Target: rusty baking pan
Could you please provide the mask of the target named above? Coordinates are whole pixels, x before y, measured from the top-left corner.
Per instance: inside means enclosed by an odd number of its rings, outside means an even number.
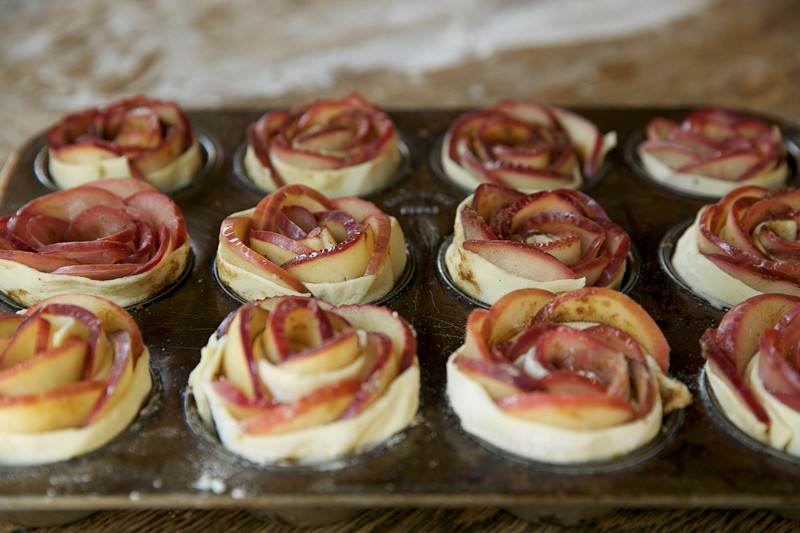
[[[346,507],[495,505],[513,508],[518,514],[530,516],[530,509],[634,507],[760,507],[783,508],[800,506],[800,470],[792,463],[742,443],[719,425],[697,391],[702,360],[697,341],[704,329],[716,324],[723,312],[685,293],[658,265],[659,242],[671,227],[693,216],[702,203],[662,190],[640,176],[625,163],[623,146],[654,116],[681,118],[688,110],[672,108],[580,108],[604,131],[615,130],[621,139],[604,172],[588,191],[633,238],[640,273],[628,293],[648,310],[667,336],[672,348],[672,374],[689,385],[696,399],[683,416],[667,424],[669,434],[644,459],[608,469],[561,469],[515,460],[486,447],[461,430],[445,398],[445,360],[463,341],[465,320],[472,307],[444,284],[437,272],[437,253],[442,242],[452,233],[454,213],[465,192],[434,175],[429,155],[459,111],[423,110],[390,113],[405,141],[408,165],[405,176],[370,198],[383,210],[398,218],[416,255],[416,268],[406,288],[386,304],[411,321],[417,331],[422,375],[420,420],[393,443],[332,468],[257,467],[221,451],[216,443],[192,430],[193,414],[185,412],[183,391],[209,335],[238,304],[219,289],[211,272],[220,222],[230,213],[254,206],[261,196],[235,174],[234,155],[243,142],[246,125],[262,111],[190,111],[191,122],[206,136],[205,150],[216,158],[201,180],[172,195],[183,209],[196,258],[188,278],[163,297],[132,310],[152,354],[152,365],[160,384],[151,408],[129,429],[99,451],[65,462],[40,467],[0,468],[0,511],[75,511],[111,508],[249,508],[268,513],[297,507],[334,508],[339,515]],[[37,157],[45,142],[38,136],[23,146],[6,185],[1,211],[8,213],[50,189],[37,176]],[[784,124],[788,134],[798,131]]]

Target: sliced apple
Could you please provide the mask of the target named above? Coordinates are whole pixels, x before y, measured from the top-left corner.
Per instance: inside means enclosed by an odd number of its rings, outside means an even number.
[[[343,197],[330,200],[331,204],[335,209],[343,211],[351,215],[359,222],[364,220],[367,216],[374,215],[382,215],[383,213],[377,206],[369,201],[354,197]]]
[[[694,151],[682,144],[674,143],[669,141],[651,140],[641,144],[639,149],[654,157],[675,171],[688,165],[695,164],[700,160],[700,156]]]
[[[312,349],[333,338],[337,332],[325,311],[321,309],[316,300],[305,298],[293,297],[280,299],[270,312],[265,325],[266,334],[262,339],[265,351],[270,360],[277,363],[287,360],[293,355]]]
[[[245,217],[228,217],[223,222],[220,229],[220,252],[225,260],[260,277],[265,277],[281,286],[286,287],[301,293],[308,293],[307,288],[296,278],[277,265],[271,262],[244,244],[251,226],[250,218]]]
[[[490,220],[493,214],[502,208],[513,204],[525,197],[525,194],[503,186],[491,183],[483,183],[476,188],[472,202],[472,206],[476,213],[486,221]]]
[[[635,419],[635,412],[627,402],[616,396],[591,396],[537,392],[530,392],[498,400],[498,405],[505,413],[522,419],[560,428],[579,430],[596,430],[620,425]]]
[[[590,287],[558,295],[540,310],[536,318],[537,321],[569,322],[574,321],[606,324],[621,329],[635,339],[652,357],[666,373],[669,365],[669,346],[666,339],[657,324],[642,307],[626,295],[610,289],[595,287]]]
[[[288,433],[328,423],[338,419],[352,402],[359,388],[359,382],[354,380],[346,380],[333,385],[320,388],[310,394],[290,403],[271,405],[263,408],[259,414],[242,422],[242,428],[246,433],[261,435],[275,435]]]
[[[336,247],[303,256],[299,256],[281,266],[286,272],[305,283],[342,282],[363,276],[370,259],[371,253],[370,242],[374,242],[375,236],[372,227],[367,225],[360,234],[340,243]]]
[[[484,336],[489,346],[508,340],[516,334],[530,326],[534,321],[534,319],[547,304],[556,296],[552,292],[539,289],[521,289],[512,292],[499,299],[489,310],[482,327]]]
[[[399,373],[413,364],[417,354],[417,348],[416,333],[409,323],[395,312],[386,307],[371,305],[344,305],[335,307],[336,314],[354,327],[369,332],[382,333],[391,339],[394,356],[399,360]]]
[[[738,374],[743,375],[750,361],[758,350],[758,341],[762,332],[775,326],[786,313],[795,306],[800,305],[800,298],[782,294],[763,294],[751,298],[731,308],[721,320],[717,329],[716,338],[717,343],[722,353],[732,361]]]
[[[83,422],[103,392],[105,385],[102,381],[89,381],[81,382],[39,395],[32,395],[0,398],[0,425],[4,432],[28,434],[77,427]]]
[[[37,353],[49,349],[49,338],[51,330],[50,325],[39,313],[34,313],[24,320],[10,339],[4,351],[0,357],[0,369],[5,370],[13,367],[30,359]]]
[[[264,328],[269,314],[254,304],[246,304],[240,308],[230,325],[222,359],[222,366],[224,374],[231,383],[242,391],[249,399],[264,398],[265,392],[258,375],[257,360],[261,355],[261,345],[256,341]]]
[[[318,345],[293,354],[279,364],[284,368],[303,373],[315,373],[331,371],[346,366],[354,361],[361,353],[358,337],[354,329],[350,329],[334,337],[326,340]]]
[[[459,370],[483,387],[492,399],[496,400],[520,394],[537,388],[537,383],[518,368],[511,364],[496,363],[483,359],[468,357],[459,357],[456,361]]]
[[[516,276],[536,281],[549,281],[567,279],[574,279],[578,277],[571,269],[549,254],[538,250],[534,247],[519,242],[499,240],[487,240],[483,241],[466,241],[462,244],[464,249],[477,254],[498,267]]]
[[[174,248],[180,247],[188,238],[185,222],[180,208],[167,195],[154,191],[143,191],[132,195],[125,200],[126,205],[137,210],[152,228],[163,226],[167,228],[173,239]]]
[[[296,184],[285,186],[266,196],[258,203],[252,215],[253,228],[274,231],[277,215],[283,208],[291,206],[300,206],[313,213],[333,209],[333,205],[325,196],[313,189],[303,185]]]
[[[249,247],[256,252],[274,263],[281,264],[291,260],[298,255],[310,254],[315,251],[314,248],[302,244],[295,240],[280,234],[268,231],[250,230],[249,235]]]
[[[365,363],[361,378],[362,382],[352,402],[342,414],[342,419],[352,418],[362,413],[385,393],[398,373],[401,361],[399,355],[394,352],[391,339],[386,335],[374,332],[367,332],[364,350]]]
[[[702,254],[711,262],[724,271],[748,286],[765,293],[779,293],[800,296],[800,289],[796,280],[778,271],[755,266],[721,254]]]
[[[273,400],[257,399],[250,399],[235,386],[223,377],[212,382],[212,387],[216,395],[224,404],[229,414],[238,420],[242,420],[258,416],[264,410],[279,404]]]
[[[7,396],[16,396],[40,394],[79,380],[82,374],[88,345],[84,339],[71,339],[60,346],[45,350],[18,364],[0,371],[0,395]]]
[[[597,173],[601,165],[602,137],[599,130],[592,122],[577,114],[562,108],[552,107],[552,111],[556,118],[567,132],[583,164],[583,172],[585,177],[590,177]]]
[[[511,232],[517,232],[522,226],[525,221],[543,213],[555,212],[572,213],[576,215],[582,215],[581,211],[571,200],[568,196],[561,194],[561,191],[543,191],[529,195],[527,198],[514,204],[514,208],[511,220]]]
[[[102,179],[92,183],[92,186],[106,190],[120,198],[125,199],[139,192],[148,191],[156,191],[157,189],[145,180],[128,178]]]
[[[70,241],[93,241],[97,239],[104,239],[122,243],[130,242],[135,235],[136,227],[134,222],[125,210],[101,205],[87,209],[81,213],[67,225],[67,228],[58,239],[53,239],[49,242],[59,242],[65,240],[63,236],[68,235]]]
[[[688,173],[697,174],[723,180],[734,181],[738,180],[749,171],[752,167],[760,162],[763,156],[757,153],[745,151],[723,155],[715,158],[688,164],[680,168],[678,171]]]
[[[132,342],[131,337],[126,331],[122,330],[111,334],[111,338],[113,349],[113,362],[106,383],[105,390],[82,424],[87,426],[109,414],[112,410],[127,393],[133,380],[134,368],[134,355],[132,351]]]
[[[38,214],[29,218],[24,229],[18,228],[18,233],[26,235],[24,241],[18,237],[16,242],[24,246],[12,245],[14,248],[31,251],[50,244],[63,241],[68,234],[70,223],[61,219],[42,214]],[[88,212],[95,208],[91,208]]]
[[[648,139],[655,140],[662,140],[671,138],[673,132],[681,128],[677,123],[670,120],[658,117],[651,120],[648,124],[646,130]]]
[[[76,261],[82,264],[113,264],[125,258],[130,255],[131,250],[126,244],[112,241],[100,240],[96,241],[76,242],[67,242],[50,244],[43,247],[38,252],[44,255],[52,255]]]

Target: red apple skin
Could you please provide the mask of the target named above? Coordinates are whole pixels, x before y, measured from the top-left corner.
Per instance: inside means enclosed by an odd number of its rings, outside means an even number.
[[[751,359],[758,350],[758,340],[765,329],[773,328],[789,310],[800,303],[800,298],[782,294],[766,294],[753,297],[735,306],[728,311],[720,322],[716,334],[717,344],[723,355],[734,363],[736,372],[740,375],[744,373]]]
[[[738,373],[732,360],[729,356],[722,352],[717,345],[716,340],[716,331],[712,329],[708,329],[700,340],[700,344],[703,351],[703,355],[712,366],[717,370],[717,374],[736,392],[758,420],[768,426],[771,422],[769,416],[748,385],[743,381],[742,376]]]
[[[461,372],[480,384],[492,398],[496,400],[520,394],[537,388],[537,382],[511,364],[499,364],[488,360],[468,357],[458,357],[456,364]]]
[[[632,336],[642,346],[646,349],[664,371],[668,371],[670,347],[667,341],[657,324],[642,307],[626,295],[614,290],[597,287],[589,287],[558,295],[539,311],[536,320],[562,322],[579,321],[603,323],[618,328]]]
[[[307,288],[301,282],[277,265],[269,261],[246,246],[242,239],[250,227],[250,220],[244,217],[229,217],[223,221],[220,230],[220,243],[248,263],[252,264],[254,269],[265,272],[280,283],[300,293],[308,293]]]
[[[260,414],[242,422],[242,427],[245,432],[251,434],[278,434],[301,429],[315,425],[320,425],[338,419],[353,399],[359,388],[359,383],[354,380],[348,380],[316,390],[312,393],[291,403],[271,405],[262,410]]]
[[[497,402],[499,407],[507,413],[520,418],[544,423],[570,429],[599,429],[623,424],[635,419],[635,413],[628,403],[620,398],[612,396],[591,396],[534,392],[508,397]]]
[[[492,214],[507,206],[513,205],[525,197],[524,193],[500,185],[489,183],[484,183],[477,187],[472,202],[472,207],[479,216],[488,221]]]
[[[273,231],[276,229],[272,225],[276,218],[278,213],[292,198],[297,197],[307,198],[309,202],[316,204],[319,208],[316,210],[330,210],[334,209],[334,205],[323,195],[312,188],[302,185],[297,184],[285,186],[267,196],[259,202],[251,216],[254,228]]]
[[[353,400],[340,417],[346,419],[355,417],[362,413],[384,394],[398,375],[400,364],[400,354],[394,352],[391,339],[385,334],[372,332],[368,332],[367,337],[368,349],[373,351],[372,366],[368,368],[362,382]]]
[[[540,312],[555,297],[554,293],[539,289],[521,289],[504,296],[491,307],[482,326],[482,333],[489,346],[505,340],[525,329],[533,323]]]

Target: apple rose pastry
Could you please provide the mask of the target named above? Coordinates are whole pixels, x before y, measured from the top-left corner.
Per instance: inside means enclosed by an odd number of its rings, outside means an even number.
[[[447,366],[447,389],[450,402],[466,431],[504,450],[529,459],[552,463],[575,463],[609,459],[623,455],[651,441],[661,429],[663,415],[691,404],[691,396],[684,384],[668,376],[669,346],[661,331],[646,311],[624,294],[605,288],[586,288],[559,295],[539,289],[522,289],[506,295],[488,310],[476,309],[468,317],[465,343],[450,357]]]
[[[271,463],[284,460],[314,463],[340,458],[380,444],[409,425],[418,409],[419,379],[415,333],[405,321],[389,309],[371,305],[331,306],[315,299],[302,297],[276,297],[245,305],[226,319],[202,351],[201,361],[190,376],[191,391],[201,418],[210,427],[215,427],[224,446],[239,455],[257,463]]]
[[[716,108],[702,108],[691,113],[679,124],[663,118],[652,119],[647,127],[647,140],[639,146],[638,152],[645,169],[652,178],[666,186],[680,191],[720,197],[743,185],[757,185],[773,188],[783,185],[788,175],[788,167],[780,129],[761,120],[724,109]]]
[[[765,294],[748,299],[727,312],[716,329],[708,329],[700,340],[706,361],[705,372],[713,394],[726,417],[745,433],[770,446],[793,455],[800,455],[800,362],[797,356],[797,348],[800,341],[800,297],[780,294]]]
[[[331,197],[352,196],[368,194],[382,188],[394,177],[402,158],[398,145],[398,136],[393,123],[383,111],[355,92],[335,102],[323,100],[290,110],[269,112],[247,128],[247,149],[244,159],[244,165],[248,175],[255,185],[266,191],[272,191],[287,184],[301,184],[310,186]]]
[[[49,174],[58,187],[65,189],[108,178],[134,177],[146,180],[162,191],[169,192],[188,184],[203,164],[203,156],[186,117],[176,104],[138,96],[100,108],[95,108],[68,115],[52,127],[47,134],[49,153]]]
[[[471,190],[481,183],[489,182],[524,191],[529,191],[567,187],[576,188],[599,173],[607,154],[616,144],[616,134],[612,132],[602,135],[594,124],[585,118],[566,109],[529,102],[505,101],[492,107],[463,115],[451,125],[444,139],[441,157],[444,173],[461,187]]]
[[[800,191],[788,190],[773,192],[759,186],[746,186],[730,192],[717,203],[701,209],[694,222],[679,239],[671,261],[677,273],[695,292],[728,305],[734,305],[760,293],[780,293],[800,296],[800,243],[798,239],[798,225],[800,221]]]
[[[44,300],[24,313],[0,316],[0,463],[14,465],[42,464],[68,459],[99,448],[123,431],[136,417],[151,388],[149,353],[143,342],[138,326],[127,312],[109,301],[95,296],[71,294]]]
[[[468,295],[490,305],[514,289],[539,288],[557,292],[574,290],[586,286],[619,287],[625,273],[627,256],[630,249],[630,238],[622,229],[611,221],[597,202],[581,192],[569,189],[536,192],[528,195],[496,184],[483,184],[457,208],[453,240],[445,255],[447,270],[455,285]]]
[[[329,199],[311,188],[301,185],[287,185],[262,199],[255,208],[233,214],[223,221],[220,232],[216,266],[220,281],[244,300],[253,301],[272,296],[297,295],[311,295],[333,304],[373,302],[386,295],[403,272],[408,259],[403,234],[396,218],[385,215],[371,202],[351,197]]]
[[[170,198],[142,180],[130,179],[109,179],[40,197],[23,206],[13,215],[0,219],[0,290],[21,306],[29,306],[43,299],[66,293],[82,293],[103,296],[124,307],[140,303],[157,294],[181,277],[188,265],[190,250],[188,235],[180,209]]]

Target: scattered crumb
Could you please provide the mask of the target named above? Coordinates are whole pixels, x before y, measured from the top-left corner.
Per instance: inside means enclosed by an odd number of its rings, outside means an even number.
[[[244,498],[247,494],[245,490],[240,487],[236,487],[232,489],[231,493],[231,497],[234,499],[240,499]]]
[[[213,477],[207,473],[203,473],[192,485],[193,488],[202,491],[210,491],[216,494],[220,494],[226,491],[226,485],[223,479]]]
[[[141,496],[139,492],[137,491],[133,491],[129,493],[129,499],[132,501],[139,501],[141,498]]]

